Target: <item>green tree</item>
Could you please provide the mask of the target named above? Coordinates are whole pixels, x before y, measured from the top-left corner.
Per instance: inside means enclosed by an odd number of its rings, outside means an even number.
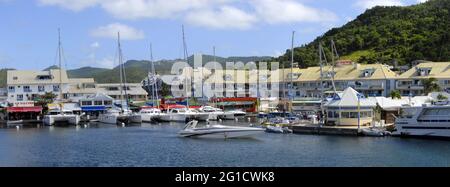
[[[401,96],[400,91],[396,90],[392,90],[394,91],[391,91],[390,96],[392,99],[401,99]]]
[[[53,92],[46,92],[46,93],[35,98],[35,105],[37,106],[41,106],[43,108],[43,112],[46,113],[48,110],[48,104],[53,103],[55,98],[57,97],[57,95],[52,93]]]
[[[422,83],[424,87],[424,93],[427,94],[431,93],[432,92],[436,92],[441,91],[441,89],[436,78],[431,77],[431,78],[426,79],[422,80]]]
[[[438,100],[448,100],[448,97],[445,96],[441,94],[440,93],[437,97]]]

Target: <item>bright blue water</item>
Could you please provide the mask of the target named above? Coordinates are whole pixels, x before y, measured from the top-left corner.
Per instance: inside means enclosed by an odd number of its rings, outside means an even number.
[[[450,166],[450,141],[410,139],[391,137],[376,138],[370,137],[348,137],[319,135],[277,134],[263,133],[253,139],[238,139],[218,140],[181,138],[176,135],[184,124],[167,123],[158,125],[144,124],[138,126],[124,127],[102,124],[91,124],[86,127],[35,127],[18,129],[14,128],[0,129],[0,166],[355,166]],[[226,122],[233,125],[237,122]]]

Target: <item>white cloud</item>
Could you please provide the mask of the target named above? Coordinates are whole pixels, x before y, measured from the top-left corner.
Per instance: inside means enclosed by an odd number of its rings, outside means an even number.
[[[100,47],[100,46],[99,42],[95,42],[90,45],[91,49],[96,49]]]
[[[42,5],[48,5],[59,6],[63,8],[69,9],[73,11],[80,11],[85,9],[91,7],[98,5],[99,3],[103,1],[104,0],[38,0],[39,4]]]
[[[417,0],[417,3],[424,3],[428,1],[429,0]]]
[[[126,40],[137,40],[145,38],[145,35],[143,31],[134,28],[120,23],[113,23],[105,26],[101,26],[95,29],[90,32],[91,36],[97,37],[112,38],[117,38],[117,33],[120,32],[121,39]]]
[[[37,0],[42,5],[53,6],[57,6],[74,11],[80,11],[92,7],[98,7],[116,18],[128,20],[145,19],[166,19],[181,20],[198,26],[216,29],[247,29],[259,24],[283,24],[299,22],[316,22],[320,23],[327,22],[334,22],[338,17],[330,11],[307,6],[297,0],[249,0],[245,1],[229,0]]]
[[[194,25],[203,26],[211,28],[222,29],[247,29],[251,28],[253,24],[257,21],[257,18],[253,15],[245,12],[239,9],[229,6],[224,6],[216,10],[209,10],[209,9],[192,12],[187,14],[185,20],[189,23]]]
[[[183,13],[189,11],[193,11],[201,8],[212,7],[216,5],[220,5],[231,1],[229,0],[111,0],[106,2],[102,3],[102,7],[108,12],[117,18],[126,19],[153,18],[174,18],[179,16]]]
[[[313,22],[334,21],[337,19],[336,15],[326,10],[321,10],[309,7],[302,4],[296,1],[292,0],[255,0],[252,3],[259,17],[260,17],[265,21],[271,24],[281,23],[304,22]]]
[[[360,8],[365,9],[369,9],[376,6],[401,6],[405,5],[400,1],[402,0],[358,0],[354,5]]]

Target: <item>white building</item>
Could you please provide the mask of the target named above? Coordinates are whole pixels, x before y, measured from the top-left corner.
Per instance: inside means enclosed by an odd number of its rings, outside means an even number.
[[[71,85],[74,84],[95,83],[93,79],[69,79],[65,70],[61,71],[61,73],[59,69],[52,69],[47,71],[35,71],[13,70],[9,70],[7,73],[7,101],[14,104],[22,102],[28,102],[33,101],[40,95],[42,95],[48,92],[52,93],[60,97],[60,93],[62,93],[62,99],[69,99],[71,95],[70,91],[71,89]],[[62,85],[62,88],[59,86]]]

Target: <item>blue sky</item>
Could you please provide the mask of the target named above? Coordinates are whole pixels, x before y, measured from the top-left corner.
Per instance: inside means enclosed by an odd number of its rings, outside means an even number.
[[[69,69],[87,66],[110,68],[118,64],[115,59],[116,49],[116,32],[121,30],[124,59],[149,59],[149,44],[152,43],[155,60],[182,58],[181,24],[185,25],[188,53],[212,54],[212,46],[216,46],[216,54],[220,56],[275,56],[283,53],[290,45],[291,30],[296,30],[295,46],[307,43],[331,28],[341,26],[374,5],[402,6],[420,3],[425,0],[233,0],[70,0],[0,0],[0,68],[33,69],[41,69],[56,64],[57,28],[61,28],[65,60],[65,66]]]

